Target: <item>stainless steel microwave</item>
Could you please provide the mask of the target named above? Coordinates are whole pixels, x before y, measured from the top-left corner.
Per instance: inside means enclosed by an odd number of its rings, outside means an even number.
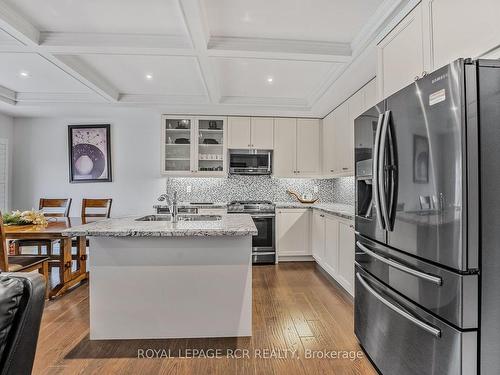
[[[270,175],[272,172],[272,150],[229,150],[229,173],[239,175]]]

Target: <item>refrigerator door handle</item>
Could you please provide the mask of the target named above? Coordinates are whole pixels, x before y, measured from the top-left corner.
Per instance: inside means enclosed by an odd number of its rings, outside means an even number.
[[[377,126],[375,136],[373,155],[372,180],[373,198],[371,199],[375,200],[377,222],[381,230],[385,230],[385,227],[381,212],[381,205],[379,193],[378,172],[378,165],[379,151],[380,135],[383,121],[384,117],[384,114],[380,114],[378,118]]]
[[[388,182],[389,184],[389,200],[388,205],[389,217],[389,221],[387,224],[389,231],[393,231],[396,212],[397,206],[398,182],[398,170],[397,149],[395,141],[395,137],[391,125],[391,118],[390,111],[386,111],[386,116],[389,118],[388,123],[388,131],[387,131],[389,146],[389,166],[388,164],[389,178]]]
[[[358,271],[355,276],[365,289],[387,307],[408,320],[437,338],[441,338],[441,330],[432,326],[417,318],[408,312],[390,302],[383,297],[368,284],[360,274]]]
[[[368,255],[380,261],[401,271],[412,275],[417,277],[428,281],[440,286],[442,285],[442,278],[437,276],[432,275],[415,269],[404,265],[391,259],[387,258],[376,253],[370,250],[365,246],[358,241],[355,242],[358,248]]]
[[[385,223],[385,228],[389,231],[389,218],[387,200],[387,195],[385,185],[386,185],[385,180],[386,175],[385,172],[385,154],[387,135],[389,121],[390,115],[390,111],[385,111],[384,118],[380,134],[380,142],[377,159],[378,163],[377,170],[378,193],[380,204],[380,210]]]

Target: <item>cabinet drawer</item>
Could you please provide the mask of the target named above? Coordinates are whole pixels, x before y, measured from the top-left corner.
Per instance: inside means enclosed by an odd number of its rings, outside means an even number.
[[[356,263],[383,282],[395,290],[406,296],[413,301],[458,327],[463,328],[477,328],[478,324],[477,320],[478,304],[477,294],[478,286],[478,275],[461,275],[411,257],[357,235],[356,240]]]
[[[364,348],[382,374],[420,374],[449,375],[476,374],[477,368],[477,331],[470,331],[464,332],[456,329],[431,315],[377,281],[359,267],[356,267],[355,280],[355,333]]]

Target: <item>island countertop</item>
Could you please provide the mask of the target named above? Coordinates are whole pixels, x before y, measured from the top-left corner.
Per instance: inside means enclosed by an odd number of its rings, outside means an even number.
[[[77,236],[112,237],[196,237],[219,236],[236,236],[257,235],[257,229],[250,215],[244,214],[225,214],[221,216],[221,220],[213,221],[178,221],[176,224],[169,221],[136,221],[140,216],[121,218],[114,218],[97,221],[87,224],[70,228],[62,232],[64,235],[73,237]]]

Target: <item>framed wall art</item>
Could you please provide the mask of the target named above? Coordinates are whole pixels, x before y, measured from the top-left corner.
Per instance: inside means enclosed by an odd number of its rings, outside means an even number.
[[[71,183],[86,182],[112,182],[110,124],[96,124],[94,125],[68,125],[68,132],[69,162],[69,170],[70,174],[69,178]]]

